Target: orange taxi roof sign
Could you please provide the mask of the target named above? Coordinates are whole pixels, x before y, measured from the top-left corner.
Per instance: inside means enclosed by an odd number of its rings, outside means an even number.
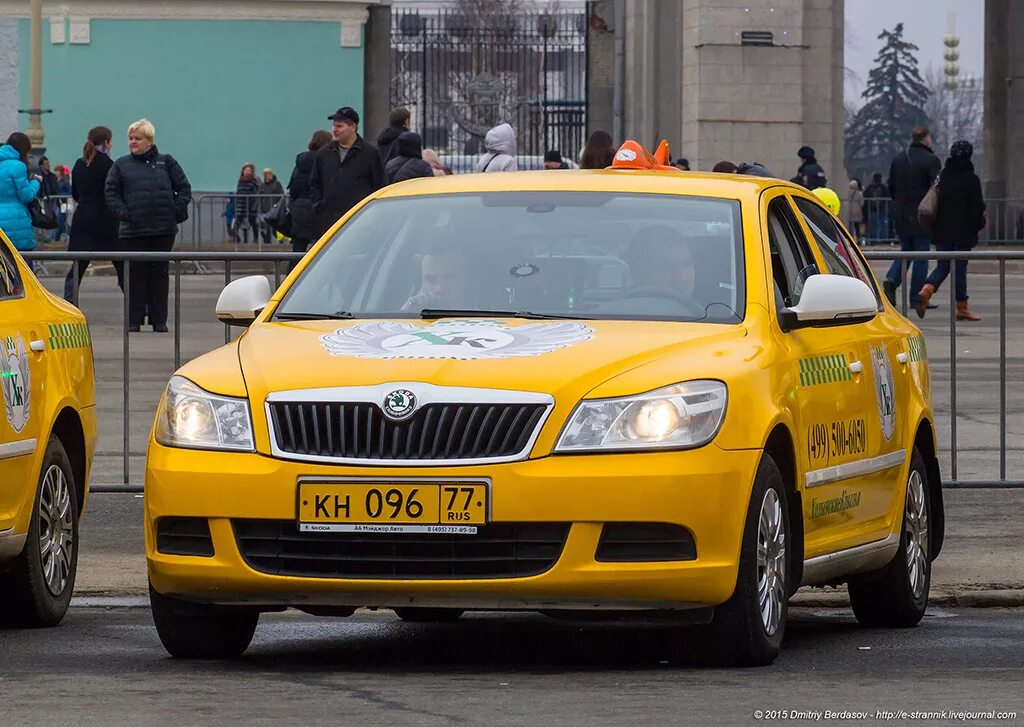
[[[667,165],[640,144],[634,140],[626,140],[620,147],[613,158],[611,169],[654,170],[679,171],[676,167]],[[663,141],[658,149],[658,154],[664,157],[666,161],[669,153],[667,141]]]

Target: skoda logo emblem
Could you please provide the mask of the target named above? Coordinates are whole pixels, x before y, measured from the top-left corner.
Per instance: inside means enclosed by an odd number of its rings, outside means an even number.
[[[416,396],[410,391],[401,389],[390,392],[384,399],[383,410],[386,415],[393,420],[402,420],[407,418],[415,412],[417,403]]]

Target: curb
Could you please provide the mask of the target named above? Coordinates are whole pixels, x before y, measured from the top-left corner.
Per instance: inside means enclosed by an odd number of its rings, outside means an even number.
[[[932,592],[929,599],[929,606],[953,608],[1024,608],[1024,588],[994,590],[968,590]],[[132,589],[118,592],[106,591],[89,591],[78,593],[71,600],[71,608],[119,609],[128,608],[149,608],[149,595]],[[791,607],[810,608],[849,608],[849,597],[845,591],[809,592],[800,591],[790,599]]]
[[[1012,589],[981,590],[933,591],[929,596],[929,606],[955,608],[1015,608],[1024,607],[1024,588],[1010,588]],[[830,591],[828,592],[799,592],[791,598],[790,605],[794,607],[819,608],[849,608],[849,597],[845,591]]]

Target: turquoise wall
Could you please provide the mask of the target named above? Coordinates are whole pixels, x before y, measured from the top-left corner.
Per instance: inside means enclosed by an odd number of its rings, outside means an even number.
[[[313,130],[330,127],[326,117],[340,106],[351,105],[362,113],[364,48],[341,48],[339,23],[321,22],[105,20],[92,20],[90,45],[51,45],[48,21],[43,27],[43,107],[54,111],[44,118],[47,154],[53,163],[75,164],[90,126],[106,125],[114,131],[114,157],[127,153],[126,128],[131,122],[146,117],[155,124],[157,147],[179,159],[195,190],[233,190],[242,164],[252,160],[259,171],[270,166],[286,185],[297,154],[305,149]],[[28,62],[20,64],[20,108],[28,108]],[[20,48],[29,48],[29,21],[20,22]]]

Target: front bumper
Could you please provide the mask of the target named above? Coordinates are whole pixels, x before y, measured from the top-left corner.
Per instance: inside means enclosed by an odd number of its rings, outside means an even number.
[[[686,608],[721,604],[730,597],[735,586],[741,538],[752,484],[761,452],[754,450],[725,451],[713,445],[686,452],[600,455],[554,456],[509,464],[448,468],[366,468],[326,466],[277,460],[258,454],[221,453],[168,448],[152,442],[148,457],[145,495],[147,560],[151,583],[158,592],[190,600],[226,604],[250,603],[265,606],[437,606],[508,609],[576,608],[639,609]],[[254,570],[245,562],[236,541],[231,519],[295,521],[298,477],[421,478],[434,481],[485,477],[490,480],[492,522],[564,522],[572,525],[556,565],[540,575],[512,578],[414,579],[318,578],[271,575]],[[660,562],[598,562],[594,555],[605,522],[671,523],[686,527],[695,538],[696,560]],[[168,555],[156,551],[155,522],[165,516],[207,518],[215,550],[214,557]]]

